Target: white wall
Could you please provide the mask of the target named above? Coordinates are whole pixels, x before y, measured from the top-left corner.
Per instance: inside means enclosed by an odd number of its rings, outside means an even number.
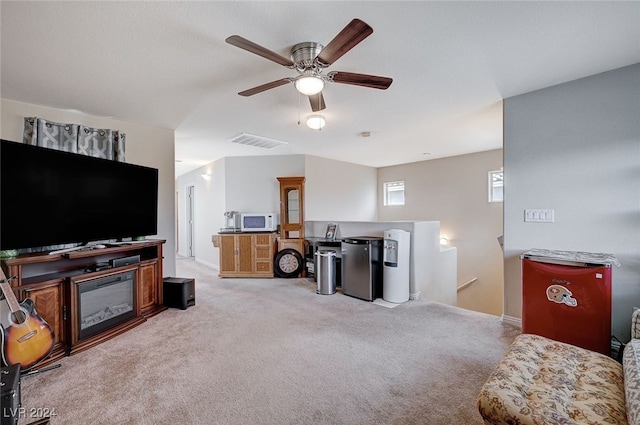
[[[457,273],[456,269],[457,255],[456,247],[442,249],[439,242],[440,234],[440,223],[436,221],[363,221],[345,221],[333,220],[337,225],[337,238],[364,236],[384,237],[384,231],[390,229],[398,229],[410,232],[409,291],[412,299],[422,298],[450,305],[456,305],[457,301],[456,292],[456,283]],[[328,221],[305,221],[306,236],[324,237]]]
[[[177,201],[177,233],[178,255],[188,257],[187,236],[187,187],[194,186],[194,237],[192,251],[197,260],[211,267],[217,267],[218,263],[217,258],[219,253],[212,247],[211,236],[219,231],[225,225],[223,216],[225,201],[225,176],[226,162],[224,158],[194,170],[182,176],[176,180]],[[201,174],[210,174],[210,180],[203,179]]]
[[[146,126],[95,116],[4,99],[0,99],[0,137],[8,140],[23,141],[24,117],[38,117],[61,123],[75,123],[97,128],[107,128],[121,131],[127,134],[126,145],[126,162],[155,168],[159,169],[158,218],[158,234],[155,238],[166,239],[166,243],[163,248],[165,257],[163,272],[164,276],[175,276],[174,187],[174,130]]]
[[[304,155],[280,155],[278,156],[234,157],[226,157],[226,181],[225,210],[232,210],[244,212],[280,212],[280,197],[278,177],[305,176]]]
[[[621,261],[621,267],[613,267],[613,332],[620,340],[627,341],[630,336],[630,318],[633,306],[640,306],[640,64],[631,66],[593,76],[507,99],[504,104],[505,238],[505,316],[521,319],[521,276],[519,255],[527,249],[536,248],[611,253]],[[551,208],[555,210],[555,223],[523,222],[524,208]]]
[[[213,247],[211,237],[219,232],[220,228],[225,226],[224,212],[231,210],[246,212],[280,212],[279,184],[277,177],[304,175],[304,155],[281,155],[279,156],[228,157],[211,163],[178,177],[176,183],[178,210],[178,225],[179,255],[186,256],[186,188],[193,184],[195,191],[195,222],[194,254],[195,260],[216,269],[219,267],[219,249]],[[201,176],[204,172],[212,175],[211,180],[205,181]]]
[[[378,190],[380,194],[378,204],[380,220],[435,220],[440,222],[440,230],[450,241],[449,246],[457,248],[457,277],[459,286],[475,277],[479,280],[458,293],[457,306],[500,316],[503,308],[503,261],[502,252],[496,238],[503,233],[503,206],[501,202],[488,203],[488,172],[502,168],[502,149],[483,152],[381,168],[378,171]],[[405,206],[383,206],[382,182],[405,180]]]
[[[233,210],[247,212],[280,212],[279,182],[276,177],[305,176],[305,220],[373,220],[377,217],[376,168],[304,155],[277,155],[250,157],[228,157],[209,164],[177,178],[176,185],[178,204],[178,226],[179,254],[184,255],[185,233],[184,207],[186,203],[185,188],[189,185],[194,185],[196,194],[196,220],[195,260],[216,268],[219,266],[219,251],[212,245],[211,238],[224,225],[223,211]],[[200,175],[205,172],[212,174],[212,179],[205,184]]]
[[[306,156],[305,169],[305,220],[354,221],[372,221],[377,219],[377,196],[376,183],[377,169],[370,167],[312,156]]]

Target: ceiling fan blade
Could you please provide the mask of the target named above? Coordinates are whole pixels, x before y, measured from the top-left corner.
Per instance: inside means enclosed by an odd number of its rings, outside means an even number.
[[[374,29],[360,19],[353,19],[346,27],[327,44],[317,57],[318,61],[327,66],[333,63],[372,33]]]
[[[287,84],[291,82],[291,80],[287,78],[283,79],[274,81],[249,89],[243,91],[238,93],[239,95],[247,97],[260,93],[267,90],[281,86]]]
[[[326,107],[324,99],[324,98],[321,91],[317,94],[308,96],[311,106],[313,112],[317,112],[325,109]]]
[[[291,67],[294,65],[293,61],[278,54],[249,40],[237,35],[234,35],[227,38],[225,41],[230,44],[275,62],[287,67]]]
[[[340,72],[336,71],[331,73],[333,82],[345,84],[355,85],[383,90],[388,88],[391,84],[393,80],[392,78],[348,72]]]

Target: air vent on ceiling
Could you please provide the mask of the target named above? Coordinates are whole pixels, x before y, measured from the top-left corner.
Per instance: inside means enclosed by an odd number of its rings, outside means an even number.
[[[268,149],[272,149],[289,143],[282,141],[276,140],[263,137],[246,133],[241,133],[229,140],[234,143],[252,146]]]

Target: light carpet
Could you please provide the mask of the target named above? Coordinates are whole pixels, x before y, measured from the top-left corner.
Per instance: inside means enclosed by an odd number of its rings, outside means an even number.
[[[55,412],[51,424],[85,425],[90,424],[429,424],[482,424],[476,405],[478,391],[520,329],[502,323],[498,317],[426,301],[409,301],[391,309],[339,294],[317,295],[316,284],[305,279],[220,279],[213,270],[191,260],[177,260],[178,277],[196,277],[196,305],[186,310],[169,309],[126,333],[61,361],[62,368],[23,378],[23,405],[27,414],[40,408]],[[28,417],[20,420],[22,425],[34,420]]]
[[[385,300],[380,298],[376,298],[373,302],[374,305],[377,305],[388,308],[394,308],[402,304],[400,303],[394,303],[386,301]]]

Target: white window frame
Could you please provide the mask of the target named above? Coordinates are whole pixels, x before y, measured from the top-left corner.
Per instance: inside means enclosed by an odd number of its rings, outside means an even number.
[[[503,202],[504,198],[504,174],[502,169],[498,170],[490,171],[488,173],[488,202]]]
[[[401,206],[405,205],[405,181],[392,181],[390,182],[383,182],[383,206]],[[391,193],[402,191],[401,199],[392,199]],[[399,196],[396,196],[392,198],[399,198]]]

